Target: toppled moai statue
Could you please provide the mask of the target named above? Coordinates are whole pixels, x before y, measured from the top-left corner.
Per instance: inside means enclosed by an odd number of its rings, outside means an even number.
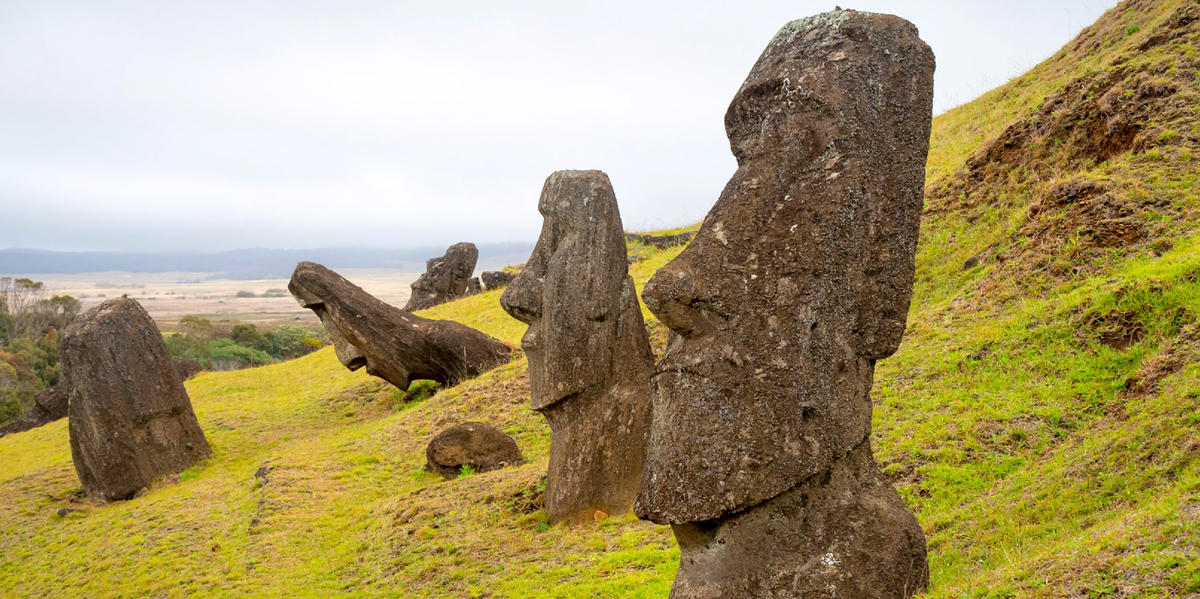
[[[190,399],[156,324],[137,301],[123,297],[106,301],[75,319],[64,331],[60,349],[63,380],[69,382],[68,426],[73,463],[85,491],[92,498],[108,501],[128,499],[159,477],[180,472],[211,453],[209,445],[193,411]]]
[[[609,515],[629,512],[642,475],[650,416],[649,379],[654,364],[632,278],[628,275],[624,240],[616,199],[607,175],[599,171],[558,171],[547,178],[537,207],[544,218],[542,233],[525,268],[501,295],[501,304],[510,315],[530,325],[521,342],[529,361],[532,407],[547,416],[552,432],[545,506],[552,521],[586,522]]]
[[[674,334],[653,378],[654,411],[646,474],[634,509],[639,516],[672,526],[681,548],[681,564],[671,595],[675,599],[707,597],[905,597],[920,591],[929,581],[923,532],[897,492],[882,477],[870,453],[871,389],[875,361],[892,355],[900,344],[911,297],[931,116],[934,57],[911,23],[893,16],[839,10],[786,24],[767,47],[727,110],[724,123],[739,166],[688,248],[653,276],[642,293],[646,304]]]
[[[27,413],[17,420],[5,426],[0,428],[0,437],[25,431],[40,427],[51,422],[67,417],[69,398],[69,390],[64,381],[60,383],[37,392],[34,398],[34,404]]]
[[[495,289],[508,285],[516,276],[516,274],[504,271],[486,271],[481,274],[482,285],[489,291]]]
[[[470,280],[478,258],[478,251],[475,244],[464,242],[451,245],[444,255],[427,261],[427,270],[411,286],[411,294],[404,310],[411,312],[429,308],[464,296],[467,292]]]
[[[432,380],[445,385],[454,385],[508,361],[511,351],[505,344],[481,332],[453,321],[424,319],[385,303],[320,264],[302,261],[295,269],[287,288],[302,306],[311,310],[319,317],[333,343],[337,357],[351,371],[365,366],[367,373],[385,380],[401,389],[407,389],[414,380]]]
[[[476,474],[522,464],[524,460],[516,443],[513,439],[496,428],[481,422],[469,422],[455,426],[440,433],[431,440],[426,449],[427,461],[425,470],[438,473],[447,480],[455,478],[461,474],[464,466],[469,466]]]

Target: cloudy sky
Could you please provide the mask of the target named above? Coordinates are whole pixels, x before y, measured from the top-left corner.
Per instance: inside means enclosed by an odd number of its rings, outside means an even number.
[[[80,2],[0,0],[0,246],[53,249],[214,250],[251,247],[408,246],[465,241],[535,240],[541,221],[535,205],[545,177],[554,170],[600,168],[613,180],[627,230],[658,228],[701,220],[735,167],[723,130],[723,111],[766,43],[786,21],[832,9],[833,2],[789,1],[469,2],[303,2]],[[1035,65],[1116,3],[1111,0],[871,1],[845,6],[897,14],[914,22],[937,56],[935,113],[962,103]]]

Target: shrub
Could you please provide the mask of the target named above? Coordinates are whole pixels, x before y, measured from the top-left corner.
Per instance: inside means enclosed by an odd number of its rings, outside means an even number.
[[[236,297],[241,298],[252,298],[257,297],[255,293],[247,290],[239,290],[235,295]]]
[[[269,354],[260,350],[239,345],[230,339],[219,339],[212,342],[209,346],[209,352],[213,370],[227,370],[271,364],[275,361]]]

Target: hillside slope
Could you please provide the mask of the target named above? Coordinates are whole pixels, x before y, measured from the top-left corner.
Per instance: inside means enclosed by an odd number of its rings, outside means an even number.
[[[1200,4],[1181,0],[1123,2],[1043,64],[980,99],[935,118],[915,296],[905,341],[896,356],[879,364],[875,386],[874,444],[878,458],[920,520],[929,538],[934,597],[1156,597],[1200,594],[1200,260],[1198,171]],[[205,374],[187,383],[198,415],[214,446],[214,458],[137,500],[100,507],[82,501],[67,449],[65,422],[0,440],[0,596],[195,596],[666,597],[679,558],[669,531],[625,516],[578,528],[547,525],[540,503],[549,437],[543,419],[529,410],[523,359],[423,401],[411,401],[360,374],[348,373],[327,349],[293,362],[247,371]],[[421,471],[425,443],[438,431],[469,419],[491,422],[515,437],[530,461],[524,466],[444,482]],[[493,291],[423,313],[458,320],[516,344],[525,327],[503,314]],[[632,270],[639,285],[680,250],[652,251]]]

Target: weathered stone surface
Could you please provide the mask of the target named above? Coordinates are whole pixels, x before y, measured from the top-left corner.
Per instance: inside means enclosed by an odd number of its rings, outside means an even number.
[[[694,234],[690,231],[676,234],[656,236],[654,235],[646,235],[642,236],[642,243],[661,249],[665,249],[686,244],[692,239]]]
[[[478,257],[478,251],[475,244],[464,242],[450,246],[444,256],[427,260],[427,270],[411,286],[411,296],[404,309],[411,312],[429,308],[453,300],[466,294]]]
[[[455,384],[508,361],[511,350],[501,342],[481,332],[452,321],[425,319],[386,304],[327,268],[313,262],[300,262],[289,281],[289,289],[301,305],[312,310],[319,317],[332,341],[339,360],[352,371],[365,366],[368,373],[383,379],[402,389],[407,389],[414,380],[430,379],[446,385]]]
[[[628,274],[624,239],[616,199],[607,176],[599,171],[559,171],[547,178],[537,207],[545,219],[541,235],[526,266],[504,291],[500,302],[509,314],[530,325],[521,342],[529,361],[532,407],[546,415],[551,428],[551,449],[545,502],[552,521],[586,522],[594,520],[597,512],[612,515],[629,512],[643,471],[650,414],[649,379],[654,363],[632,279]]]
[[[482,293],[483,289],[479,277],[472,277],[468,282],[468,286],[466,292],[463,294],[466,296],[474,295]]]
[[[198,361],[184,358],[174,358],[174,363],[181,379],[185,381],[200,373],[203,370],[202,366]]]
[[[840,10],[789,23],[773,38],[730,105],[724,121],[738,168],[690,245],[651,279],[642,295],[648,307],[675,333],[653,378],[654,420],[645,477],[635,508],[639,515],[657,522],[725,532],[747,543],[769,527],[780,530],[779,557],[738,563],[735,551],[704,554],[704,544],[679,537],[683,555],[673,597],[725,597],[832,596],[813,576],[779,568],[832,555],[831,576],[870,580],[855,552],[905,553],[905,547],[863,547],[872,540],[836,517],[824,518],[830,543],[817,554],[804,519],[850,507],[814,504],[802,511],[783,496],[803,492],[815,497],[856,497],[899,526],[915,528],[915,518],[871,488],[871,474],[839,478],[833,475],[852,451],[863,446],[869,434],[874,362],[895,353],[904,330],[911,293],[931,118],[933,55],[909,22],[892,16]],[[925,580],[927,569],[922,541],[919,556],[897,580]],[[919,588],[882,586],[856,597],[900,597]],[[738,579],[761,581],[753,590],[738,586]]]
[[[492,290],[509,284],[516,276],[516,274],[503,271],[486,271],[481,274],[482,285],[488,290]]]
[[[758,506],[711,521],[672,525],[681,549],[681,566],[672,590],[671,597],[735,598],[752,597],[909,597],[928,585],[926,546],[922,529],[895,489],[882,476],[872,458],[869,441],[865,441],[825,473],[813,477]]]
[[[73,462],[83,487],[90,497],[106,501],[127,499],[159,477],[179,472],[210,454],[210,448],[193,411],[190,400],[156,324],[136,301],[125,297],[108,300],[77,318],[64,332],[61,343],[62,378],[69,383],[68,425]]]
[[[480,422],[469,422],[449,428],[435,436],[428,445],[426,451],[427,459],[426,470],[438,473],[446,479],[456,478],[461,473],[463,466],[470,466],[477,474],[525,463],[515,440],[494,427]]]
[[[37,392],[34,399],[35,403],[26,414],[19,419],[5,426],[0,428],[0,437],[30,430],[60,419],[67,417],[68,409],[69,392],[64,382]]]
[[[639,243],[661,249],[665,249],[686,244],[694,237],[694,232],[683,232],[678,234],[660,235],[626,233],[625,238],[627,242]]]

